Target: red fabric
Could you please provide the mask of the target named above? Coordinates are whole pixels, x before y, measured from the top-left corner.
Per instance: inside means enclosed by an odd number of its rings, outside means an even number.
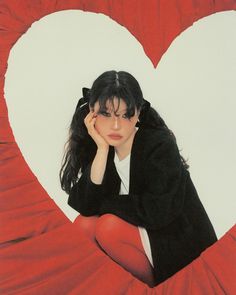
[[[8,56],[11,48],[17,40],[31,25],[35,21],[50,13],[68,9],[80,9],[85,11],[98,12],[106,14],[128,29],[140,42],[143,46],[144,50],[155,66],[174,38],[195,21],[202,17],[219,11],[236,9],[236,0],[175,0],[171,1],[161,0],[139,1],[133,0],[127,1],[83,0],[43,0],[39,1],[25,0],[1,0],[0,5],[0,180],[0,294],[7,294],[88,294],[196,294],[236,294],[236,287],[235,282],[236,272],[235,268],[236,262],[235,248],[236,226],[229,230],[219,241],[209,248],[196,260],[175,275],[152,290],[139,281],[109,258],[77,230],[75,224],[71,223],[42,187],[26,163],[15,141],[8,119],[8,113],[3,88]]]
[[[17,243],[9,245],[0,251],[0,259],[1,263],[0,272],[0,294],[11,294],[15,292],[19,294],[119,294],[164,294],[179,295],[188,294],[195,295],[206,294],[210,295],[216,294],[218,295],[223,294],[234,295],[236,290],[235,279],[236,272],[235,267],[236,260],[235,253],[236,226],[228,232],[216,243],[205,251],[201,256],[175,275],[161,284],[152,289],[132,276],[113,261],[94,245],[91,241],[80,234],[79,235],[75,224],[67,223],[55,229]],[[37,231],[37,224],[42,225],[40,218],[37,223],[34,219],[35,234]]]

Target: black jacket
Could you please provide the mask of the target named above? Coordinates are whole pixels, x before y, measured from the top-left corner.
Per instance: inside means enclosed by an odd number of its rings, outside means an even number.
[[[160,283],[194,260],[205,249],[214,243],[217,239],[215,232],[200,200],[190,177],[189,171],[183,166],[177,145],[172,137],[164,128],[150,129],[140,127],[135,135],[131,151],[130,168],[130,184],[129,195],[119,195],[120,185],[120,179],[114,164],[114,147],[110,147],[106,168],[102,184],[98,185],[91,182],[90,176],[91,162],[84,170],[79,180],[73,187],[69,195],[68,204],[84,216],[99,215],[111,213],[137,226],[145,227],[149,236],[153,261],[156,284]]]

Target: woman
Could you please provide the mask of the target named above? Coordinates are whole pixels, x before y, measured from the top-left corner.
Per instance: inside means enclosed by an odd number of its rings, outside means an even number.
[[[70,134],[68,146],[60,173],[61,186],[69,195],[68,204],[80,213],[75,222],[80,230],[114,260],[139,279],[152,287],[168,278],[196,258],[204,250],[217,240],[216,234],[200,200],[190,177],[187,164],[179,152],[174,135],[159,115],[143,97],[139,84],[133,76],[126,72],[107,71],[97,78],[90,89],[83,88],[83,98],[79,100],[70,128]]]

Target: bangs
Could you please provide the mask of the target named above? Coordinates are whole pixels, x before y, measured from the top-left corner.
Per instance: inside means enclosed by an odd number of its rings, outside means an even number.
[[[126,116],[130,118],[135,115],[135,111],[136,107],[138,110],[138,106],[136,106],[134,97],[133,97],[132,93],[127,93],[129,92],[124,89],[115,89],[115,91],[106,91],[106,89],[105,88],[102,94],[98,97],[97,101],[99,104],[99,111],[103,112],[108,110],[107,105],[107,103],[111,104],[113,109],[115,113],[118,111],[120,105],[120,101],[123,100],[126,105]],[[114,102],[116,98],[118,100],[118,104],[116,108]]]

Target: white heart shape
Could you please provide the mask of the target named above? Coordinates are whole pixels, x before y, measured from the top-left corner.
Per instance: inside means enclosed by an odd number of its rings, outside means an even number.
[[[126,70],[132,73],[140,82],[145,98],[152,103],[175,134],[183,156],[189,158],[190,172],[200,197],[220,238],[234,223],[235,211],[233,206],[235,193],[236,159],[235,153],[236,143],[235,129],[236,121],[234,113],[236,108],[235,94],[236,76],[236,38],[234,30],[236,23],[235,12],[226,12],[213,15],[199,21],[175,40],[155,70],[137,40],[123,27],[104,15],[71,10],[51,14],[34,23],[30,29],[20,39],[11,51],[5,85],[5,94],[9,111],[9,118],[17,142],[28,164],[43,186],[68,217],[72,220],[79,214],[67,205],[67,195],[61,190],[58,175],[69,126],[77,101],[81,96],[81,88],[91,86],[93,80],[102,72],[109,69]]]

